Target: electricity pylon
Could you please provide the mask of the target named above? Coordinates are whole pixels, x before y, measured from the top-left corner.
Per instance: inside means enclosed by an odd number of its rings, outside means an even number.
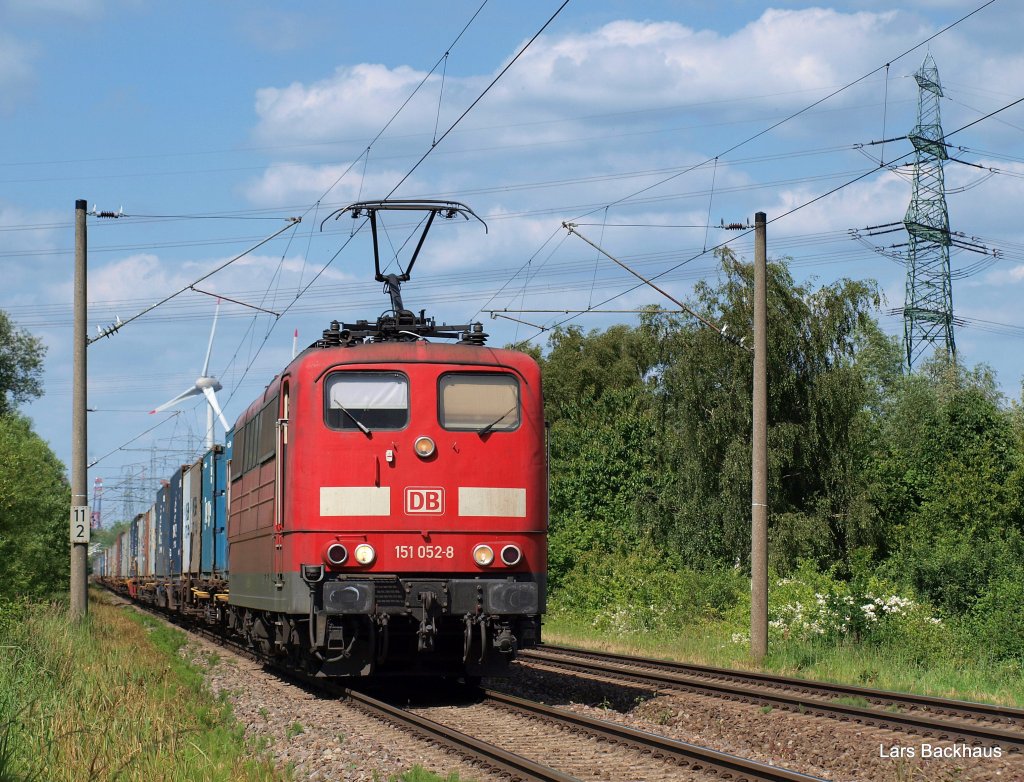
[[[929,52],[915,77],[919,88],[917,124],[908,136],[915,149],[912,198],[904,219],[904,225],[909,236],[904,317],[904,341],[908,371],[929,345],[942,342],[950,359],[955,359],[950,259],[951,239],[944,184],[943,163],[948,158],[941,124],[939,98],[943,95],[937,67]]]

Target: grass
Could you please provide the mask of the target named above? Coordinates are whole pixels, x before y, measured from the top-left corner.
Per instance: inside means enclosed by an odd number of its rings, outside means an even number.
[[[183,633],[131,609],[117,607],[92,594],[88,620],[77,627],[69,623],[64,607],[53,605],[42,611],[38,605],[16,617],[4,613],[0,634],[7,648],[0,658],[0,782],[74,782],[92,780],[127,782],[278,782],[286,779],[268,757],[253,753],[224,699],[214,698],[204,687],[201,672],[177,655],[186,638]]]
[[[0,602],[0,782],[286,782],[292,774],[274,768],[266,740],[246,741],[243,728],[234,720],[226,696],[214,697],[204,686],[202,672],[177,654],[187,640],[184,633],[133,609],[113,605],[103,592],[92,593],[87,622],[72,627],[63,606],[14,606]],[[416,765],[388,782],[461,782],[457,774],[441,777]],[[306,732],[303,724],[294,721],[286,730],[289,739]],[[208,658],[211,664],[225,663],[225,658],[213,652]],[[338,733],[339,744],[347,739]]]
[[[443,777],[426,770],[421,766],[417,765],[411,769],[397,776],[392,776],[388,782],[460,782],[460,776],[455,772]]]
[[[642,656],[658,657],[691,663],[741,669],[762,670],[802,678],[1020,707],[1024,706],[1024,671],[1019,664],[994,662],[948,651],[945,656],[926,659],[899,645],[845,643],[832,645],[790,641],[771,645],[763,666],[755,666],[750,660],[746,645],[732,642],[733,628],[721,622],[709,622],[683,627],[675,631],[661,630],[655,632],[614,634],[597,630],[589,620],[558,611],[545,617],[544,636],[546,642]]]
[[[871,703],[867,699],[859,696],[841,696],[833,699],[833,701],[838,704],[860,708],[871,708]]]

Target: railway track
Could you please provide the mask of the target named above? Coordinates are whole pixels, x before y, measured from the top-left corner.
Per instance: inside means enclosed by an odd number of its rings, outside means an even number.
[[[598,676],[774,707],[917,734],[925,737],[1002,747],[1016,754],[1024,750],[1024,710],[975,703],[804,680],[767,674],[693,665],[557,646],[546,646],[518,654],[521,661],[590,676]],[[851,705],[850,699],[870,705]]]
[[[579,782],[580,778],[565,770],[566,762],[559,762],[566,742],[574,741],[604,748],[614,747],[614,757],[622,754],[621,763],[630,769],[628,779],[676,780],[681,772],[691,779],[720,779],[735,782],[821,782],[821,777],[815,777],[576,713],[541,703],[489,690],[483,691],[480,701],[466,707],[499,710],[505,715],[495,723],[505,735],[505,742],[482,739],[443,721],[424,716],[422,708],[404,708],[355,688],[343,686],[335,682],[301,675],[277,666],[248,647],[199,625],[185,624],[159,611],[134,603],[136,607],[244,657],[273,668],[279,676],[308,689],[333,697],[342,698],[361,711],[423,739],[440,745],[479,767],[507,779],[528,782]],[[539,723],[541,733],[559,734],[558,742],[541,742],[548,750],[528,757],[515,751],[521,733],[508,728],[514,719]],[[474,732],[478,727],[476,715],[467,715],[462,718],[472,723]],[[664,767],[644,776],[643,767],[652,765]]]
[[[630,762],[631,778],[643,778],[642,762],[658,761],[668,767],[659,778],[674,779],[677,772],[672,767],[687,769],[697,775],[710,775],[715,778],[751,782],[823,782],[819,778],[724,753],[554,707],[486,689],[478,706],[497,709],[543,723],[546,728],[565,728],[569,733],[637,754],[637,760]],[[542,763],[488,741],[481,741],[442,721],[427,718],[413,710],[399,708],[355,690],[331,685],[328,690],[334,689],[367,710],[394,724],[398,724],[427,738],[455,747],[470,760],[512,778],[541,782],[578,782],[579,778],[557,768],[549,758],[568,755],[563,744]],[[517,732],[509,729],[505,719],[505,731],[512,743],[519,741]]]

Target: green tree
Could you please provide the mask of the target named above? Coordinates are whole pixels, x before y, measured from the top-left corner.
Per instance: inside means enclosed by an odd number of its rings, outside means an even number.
[[[690,563],[744,564],[749,556],[752,358],[750,352],[695,319],[650,308],[636,328],[621,325],[587,335],[577,328],[554,333],[544,365],[547,414],[551,423],[552,572],[554,584],[586,551],[651,540]],[[874,546],[880,534],[862,473],[872,445],[872,413],[899,370],[898,346],[880,332],[872,315],[880,300],[873,283],[846,280],[816,289],[795,284],[784,263],[771,263],[769,271],[769,462],[773,558],[779,568],[793,567],[801,557],[814,557],[823,565],[847,561],[855,549]],[[752,320],[752,267],[726,251],[720,253],[721,275],[716,283],[698,283],[693,307],[749,346]]]
[[[998,580],[1022,575],[1024,519],[1024,457],[1014,425],[1014,413],[1003,408],[993,375],[985,366],[970,371],[938,358],[896,386],[882,420],[875,464],[874,499],[890,521],[895,552],[887,568],[950,614],[967,614]]]
[[[45,348],[40,339],[15,326],[6,314],[0,310],[0,453],[4,454],[0,462],[0,599],[44,597],[64,588],[69,566],[67,515],[70,499],[64,468],[44,441],[32,432],[30,422],[16,412],[17,405],[42,394],[41,375]]]
[[[550,499],[551,516],[549,569],[553,587],[590,551],[609,552],[645,533],[638,526],[638,506],[651,494],[658,477],[651,458],[657,441],[650,370],[654,353],[646,334],[624,325],[585,334],[578,327],[556,331],[549,340],[550,352],[543,362],[546,416],[550,424],[549,438],[551,462]]]
[[[772,262],[768,270],[769,495],[771,506],[771,557],[781,569],[793,566],[799,557],[814,557],[823,564],[847,560],[854,549],[870,543],[871,516],[859,475],[870,446],[868,409],[892,373],[892,347],[881,334],[872,315],[881,301],[874,283],[845,280],[817,288],[796,284],[784,262]],[[747,562],[749,551],[752,356],[692,319],[670,330],[672,346],[660,381],[666,401],[675,491],[662,511],[668,538],[693,561]],[[720,252],[721,274],[717,284],[701,282],[696,286],[694,308],[748,345],[752,344],[752,267],[727,250]],[[862,353],[873,359],[862,366],[858,360]]]
[[[27,419],[16,414],[0,415],[0,450],[5,456],[0,462],[0,593],[0,599],[48,597],[66,588],[69,571],[68,510],[70,503],[70,490],[64,475],[64,467],[41,438],[33,432]]]
[[[0,311],[0,393],[0,416],[13,411],[17,405],[42,394],[42,364],[46,349],[41,340],[22,329],[18,329],[5,312]]]

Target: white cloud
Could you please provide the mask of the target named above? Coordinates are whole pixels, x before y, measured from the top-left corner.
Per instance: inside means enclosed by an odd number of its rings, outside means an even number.
[[[894,175],[882,173],[845,187],[832,195],[810,203],[828,189],[844,184],[842,180],[824,182],[779,190],[775,204],[765,209],[770,219],[799,208],[796,212],[785,218],[785,231],[795,233],[812,233],[859,228],[902,220],[911,194],[910,186],[905,180]]]
[[[313,203],[328,191],[329,202],[350,202],[356,200],[360,193],[367,198],[374,198],[389,191],[402,177],[405,172],[394,170],[373,171],[372,160],[364,177],[364,164],[312,165],[298,163],[272,166],[257,179],[244,185],[244,194],[254,204],[265,206],[294,203]]]
[[[519,122],[606,110],[627,111],[654,105],[668,106],[695,101],[719,101],[741,98],[752,93],[778,92],[776,105],[796,105],[808,101],[802,90],[824,90],[863,74],[923,31],[912,21],[893,12],[844,14],[824,8],[795,11],[767,10],[761,18],[727,36],[696,30],[675,22],[615,21],[592,32],[541,37],[475,110],[477,124],[506,122],[513,116]],[[266,139],[316,140],[360,137],[377,131],[424,77],[424,73],[405,66],[394,68],[366,63],[338,68],[333,75],[308,85],[295,83],[283,88],[267,87],[256,92],[257,134]],[[440,79],[432,76],[404,111],[392,133],[433,128]],[[447,77],[441,115],[453,118],[491,78],[481,75],[468,78]]]
[[[90,301],[101,301],[111,303],[128,300],[135,301],[138,291],[170,292],[183,286],[187,280],[180,274],[170,274],[157,255],[150,253],[140,253],[91,269],[88,292]]]
[[[359,137],[379,130],[426,74],[406,66],[390,69],[377,63],[338,67],[332,76],[307,86],[296,82],[284,88],[267,87],[257,91],[255,109],[261,120],[257,132],[263,139],[317,140]],[[395,131],[408,130],[408,118],[428,108],[427,93],[433,91],[435,102],[437,88],[424,90],[410,105],[411,112],[395,126]],[[440,77],[432,76],[431,80],[440,83]]]

